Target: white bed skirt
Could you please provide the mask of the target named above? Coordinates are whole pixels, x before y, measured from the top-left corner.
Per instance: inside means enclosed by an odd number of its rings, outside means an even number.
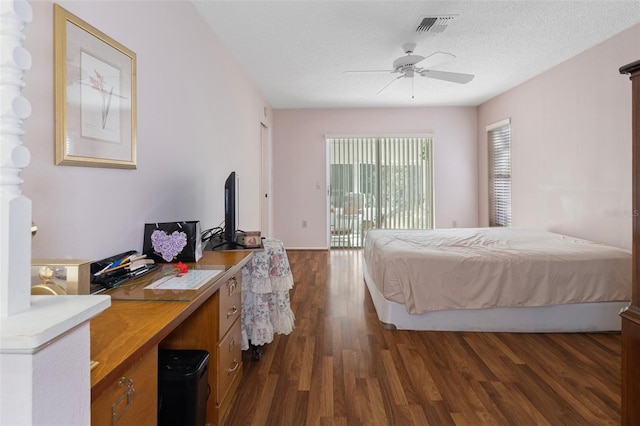
[[[604,302],[582,303],[536,307],[507,307],[487,309],[463,309],[434,311],[421,314],[409,314],[404,305],[385,299],[376,286],[369,274],[365,262],[364,269],[364,278],[372,298],[379,319],[385,327],[404,330],[459,331],[494,332],[604,332],[621,330],[620,310],[629,305],[629,301],[617,302]]]

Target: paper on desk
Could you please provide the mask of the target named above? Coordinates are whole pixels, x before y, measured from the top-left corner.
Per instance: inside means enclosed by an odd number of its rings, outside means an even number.
[[[165,277],[160,279],[143,288],[145,289],[176,290],[195,290],[203,286],[211,279],[223,271],[221,270],[200,270],[192,269],[187,273],[180,276],[175,276]]]

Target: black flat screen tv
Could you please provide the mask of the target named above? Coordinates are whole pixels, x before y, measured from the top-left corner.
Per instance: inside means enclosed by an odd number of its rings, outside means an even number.
[[[238,178],[234,170],[228,177],[225,182],[224,189],[225,222],[224,229],[224,241],[228,243],[236,243],[236,236],[238,217]]]

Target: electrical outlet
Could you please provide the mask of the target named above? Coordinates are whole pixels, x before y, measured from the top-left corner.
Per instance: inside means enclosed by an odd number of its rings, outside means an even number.
[[[303,228],[307,228],[307,221],[305,220],[302,221],[302,226]]]
[[[457,228],[458,225],[457,220],[453,220],[452,222],[452,226],[453,228]]]

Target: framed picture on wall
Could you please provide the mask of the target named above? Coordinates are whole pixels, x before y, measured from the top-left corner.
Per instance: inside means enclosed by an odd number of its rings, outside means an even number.
[[[54,3],[55,120],[55,164],[61,165],[136,169],[136,54],[132,51],[58,5]]]

